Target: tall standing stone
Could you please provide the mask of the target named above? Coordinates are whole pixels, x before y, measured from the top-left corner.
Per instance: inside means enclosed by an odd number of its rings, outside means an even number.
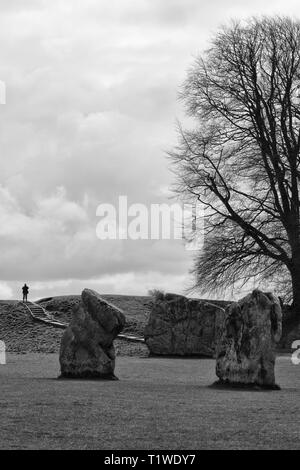
[[[71,322],[64,334],[61,341],[60,354],[61,377],[70,378],[93,378],[116,379],[114,374],[115,364],[115,353],[113,341],[122,330],[125,324],[125,318],[124,314],[120,309],[104,300],[97,292],[89,289],[84,289],[81,295],[81,303],[74,309]]]
[[[255,289],[253,292],[227,308],[220,338],[217,345],[216,364],[216,374],[220,380],[220,384],[248,386],[256,386],[264,388],[276,388],[274,371],[275,361],[275,344],[281,338],[282,322],[282,314],[279,300],[272,293],[264,293]]]

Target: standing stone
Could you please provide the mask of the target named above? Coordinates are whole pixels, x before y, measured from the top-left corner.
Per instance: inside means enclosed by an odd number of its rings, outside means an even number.
[[[276,389],[274,369],[275,361],[275,344],[281,338],[282,316],[279,300],[272,293],[264,293],[255,289],[253,292],[227,308],[220,338],[217,347],[216,375],[220,378],[219,384],[224,385],[249,386]]]
[[[115,364],[115,353],[113,341],[122,330],[125,324],[125,318],[124,314],[120,309],[104,300],[97,292],[89,289],[84,289],[81,295],[81,303],[73,309],[72,319],[62,338],[59,357],[61,369],[61,377],[70,378],[93,378],[116,379],[114,374]]]
[[[149,320],[144,332],[145,341],[151,355],[203,356],[212,358],[215,354],[215,339],[219,324],[225,313],[223,308],[197,299],[190,299],[180,295],[165,293],[158,293],[154,300]]]

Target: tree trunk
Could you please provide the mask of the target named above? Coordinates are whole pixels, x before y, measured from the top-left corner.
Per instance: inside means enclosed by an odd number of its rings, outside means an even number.
[[[296,256],[298,257],[293,259],[291,270],[292,287],[293,297],[292,309],[291,322],[292,323],[294,324],[296,322],[300,323],[300,256]]]
[[[283,314],[283,323],[281,343],[282,347],[290,348],[292,343],[296,339],[300,339],[300,262],[298,263],[293,262],[293,264],[290,270],[292,283],[293,298],[293,302],[291,307],[285,307]]]
[[[292,306],[295,313],[299,318],[299,322],[300,320],[300,263],[299,266],[295,266],[291,272],[292,276],[292,284],[293,298],[293,302]]]

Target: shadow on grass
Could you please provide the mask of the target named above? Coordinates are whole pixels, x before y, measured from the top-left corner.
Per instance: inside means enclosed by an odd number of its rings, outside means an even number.
[[[174,355],[176,354],[170,355],[162,355],[164,354],[159,355],[155,354],[150,354],[149,352],[149,355],[145,357],[142,358],[145,359],[171,359],[194,360],[212,360],[216,358],[200,355]]]
[[[212,384],[207,387],[213,389],[217,390],[238,391],[253,391],[257,392],[268,391],[268,392],[273,391],[277,391],[282,390],[280,386],[276,384],[270,385],[261,385],[253,383],[254,384],[245,384],[240,382],[232,383],[224,382],[220,380],[216,381]]]

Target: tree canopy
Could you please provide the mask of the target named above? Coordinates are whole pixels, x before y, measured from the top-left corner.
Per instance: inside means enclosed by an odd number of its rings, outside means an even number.
[[[253,18],[246,22],[234,23],[221,28],[212,41],[208,50],[196,59],[188,74],[181,91],[181,98],[185,104],[188,115],[194,119],[194,126],[186,129],[179,125],[179,140],[177,145],[170,153],[178,176],[176,189],[185,199],[201,201],[205,208],[205,232],[204,249],[199,253],[195,264],[196,286],[202,290],[211,290],[232,285],[236,282],[246,282],[254,276],[258,282],[265,280],[276,282],[280,293],[291,293],[294,303],[300,306],[300,249],[299,188],[300,170],[300,22],[289,18]]]

